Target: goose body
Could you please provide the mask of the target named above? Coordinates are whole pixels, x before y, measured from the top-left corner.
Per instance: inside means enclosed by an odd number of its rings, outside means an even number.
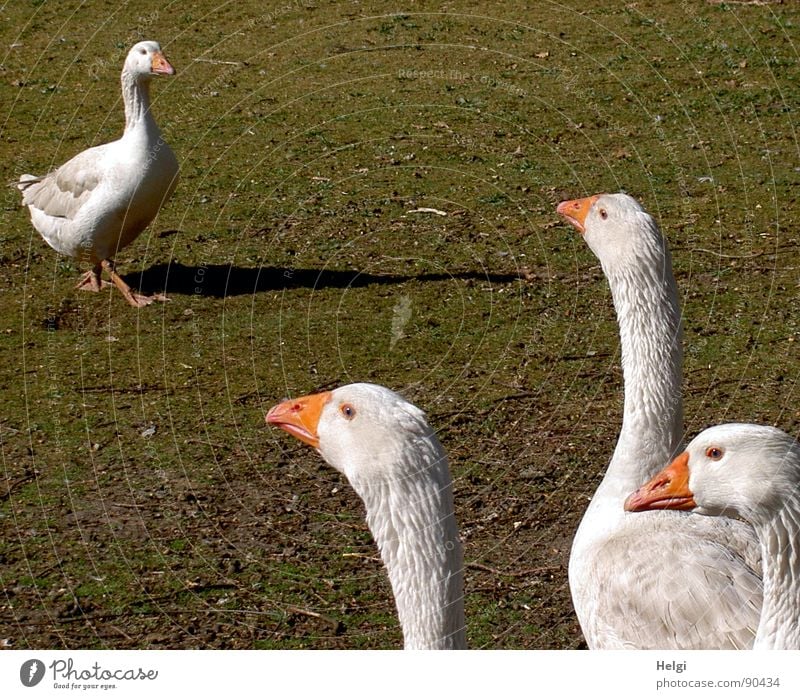
[[[281,428],[317,449],[325,461],[345,476],[365,505],[367,523],[378,546],[390,580],[401,625],[406,649],[466,649],[463,591],[463,557],[454,511],[452,485],[446,454],[421,410],[387,388],[371,384],[358,383],[284,402],[272,408],[265,421]]]
[[[659,470],[678,450],[682,435],[682,359],[680,311],[669,251],[657,224],[633,197],[620,193],[562,202],[557,210],[580,231],[599,260],[610,287],[619,324],[625,393],[622,426],[610,464],[587,509],[574,538],[569,561],[569,581],[574,607],[590,649],[679,649],[746,648],[752,645],[761,607],[760,553],[753,529],[748,524],[728,518],[707,519],[676,512],[653,512],[634,518],[624,512],[623,503],[629,493]]]
[[[772,427],[747,424],[726,424],[709,428],[696,437],[672,463],[626,499],[625,509],[631,512],[655,510],[686,510],[714,517],[737,517],[753,525],[760,543],[764,585],[763,606],[753,648],[758,649],[800,649],[800,443],[780,430]]]
[[[92,264],[92,269],[82,279],[77,287],[98,292],[102,285],[101,272],[104,268],[130,304],[139,307],[164,297],[147,297],[134,292],[115,272],[112,261],[117,252],[132,242],[154,218],[177,184],[179,169],[176,157],[164,140],[150,110],[149,86],[154,75],[171,75],[175,72],[156,42],[142,41],[133,46],[127,55],[121,76],[126,123],[121,139],[82,151],[57,169],[44,176],[22,175],[16,186],[21,190],[23,203],[29,210],[32,224],[50,246],[61,254]]]

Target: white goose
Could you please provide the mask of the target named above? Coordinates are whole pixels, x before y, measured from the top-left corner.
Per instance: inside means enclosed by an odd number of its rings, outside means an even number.
[[[728,424],[712,427],[699,434],[671,464],[627,499],[625,509],[632,512],[656,509],[688,510],[706,515],[739,517],[754,526],[760,542],[764,575],[764,601],[753,649],[800,649],[800,444],[781,430],[771,427],[747,424]]]
[[[578,229],[600,261],[611,290],[619,323],[625,395],[622,428],[609,466],[586,511],[574,539],[569,564],[569,580],[574,606],[589,647],[600,649],[624,648],[657,649],[747,648],[752,645],[761,607],[760,552],[752,527],[735,519],[694,517],[680,512],[653,512],[633,518],[622,510],[626,496],[660,469],[677,451],[682,435],[681,365],[682,361],[680,315],[677,292],[667,245],[654,219],[631,197],[621,192],[562,202],[556,210]]]
[[[83,276],[76,288],[98,292],[105,283],[100,280],[104,268],[129,304],[140,308],[156,300],[165,300],[164,295],[146,296],[134,292],[115,271],[112,259],[116,253],[134,240],[156,215],[177,184],[179,168],[176,157],[163,139],[150,110],[149,86],[153,75],[173,75],[175,71],[155,41],[142,41],[133,46],[126,57],[121,77],[126,122],[123,136],[115,141],[85,150],[46,176],[22,175],[16,186],[22,191],[23,204],[29,208],[32,224],[50,246],[63,255],[91,262],[93,268]]]
[[[435,434],[427,423],[423,412],[389,389],[372,384],[358,383],[280,403],[268,412],[265,420],[316,448],[324,459],[346,477],[365,505],[367,523],[378,546],[390,580],[402,629],[405,649],[466,649],[463,591],[463,556],[454,513],[452,486],[447,457]]]

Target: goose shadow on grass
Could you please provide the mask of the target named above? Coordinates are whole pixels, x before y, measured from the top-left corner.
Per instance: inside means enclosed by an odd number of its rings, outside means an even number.
[[[453,279],[472,280],[502,284],[511,283],[521,278],[515,274],[500,274],[473,272],[406,274],[378,274],[364,273],[354,270],[322,270],[297,268],[257,267],[247,268],[221,264],[189,266],[174,262],[167,264],[158,264],[140,272],[133,272],[123,275],[126,282],[143,293],[150,294],[159,292],[220,298],[296,288],[311,288],[315,289],[361,287],[377,284],[396,284],[412,280],[436,282]]]

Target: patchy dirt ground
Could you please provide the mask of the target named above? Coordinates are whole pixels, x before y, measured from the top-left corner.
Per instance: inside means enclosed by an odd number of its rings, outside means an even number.
[[[620,422],[621,386],[616,328],[607,287],[594,257],[554,213],[559,199],[625,188],[658,217],[671,244],[685,316],[686,436],[721,420],[764,421],[797,434],[798,255],[797,14],[790,3],[628,2],[503,3],[499,9],[471,2],[419,3],[399,14],[397,4],[351,2],[126,3],[95,1],[5,4],[0,10],[0,153],[4,180],[45,172],[87,146],[117,137],[122,121],[118,76],[127,47],[141,38],[159,39],[179,74],[153,85],[153,111],[181,163],[182,180],[174,197],[144,234],[116,259],[128,282],[148,292],[166,290],[171,302],[136,311],[115,293],[89,294],[73,290],[80,267],[55,255],[33,231],[14,188],[2,191],[0,362],[0,645],[13,648],[392,648],[402,644],[389,587],[355,495],[317,456],[262,421],[268,408],[282,398],[354,381],[374,381],[399,390],[427,412],[451,457],[459,522],[465,548],[468,639],[473,648],[583,648],[569,598],[566,570],[571,537],[612,451]]]

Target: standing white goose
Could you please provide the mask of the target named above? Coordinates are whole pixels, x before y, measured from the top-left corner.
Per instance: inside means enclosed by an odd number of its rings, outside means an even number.
[[[280,403],[268,412],[265,420],[316,448],[326,461],[345,476],[365,505],[367,523],[378,546],[389,576],[403,633],[405,649],[466,649],[463,591],[463,558],[454,511],[452,486],[447,457],[435,434],[427,423],[423,412],[389,389],[373,384],[358,383]]]
[[[125,109],[125,129],[121,139],[83,151],[54,171],[44,176],[22,175],[16,186],[22,191],[23,204],[29,209],[33,226],[51,247],[63,255],[90,262],[94,267],[81,278],[78,288],[97,292],[107,283],[100,281],[103,268],[131,306],[142,307],[156,300],[165,300],[164,295],[146,296],[134,292],[115,271],[112,259],[117,252],[133,241],[152,220],[172,193],[178,181],[179,166],[176,157],[163,139],[150,110],[149,83],[154,75],[173,75],[175,71],[155,41],[142,41],[133,46],[127,55],[121,75],[122,93]]]
[[[746,648],[752,645],[761,607],[760,551],[751,526],[728,518],[707,519],[676,512],[654,512],[634,518],[622,510],[626,496],[663,466],[677,451],[682,435],[681,363],[682,359],[679,301],[667,245],[655,221],[632,197],[618,192],[560,203],[557,210],[584,235],[586,242],[599,259],[610,287],[619,325],[624,383],[623,423],[611,461],[574,537],[569,566],[569,579],[573,603],[589,647],[601,649],[623,648],[660,649]]]
[[[706,515],[739,517],[754,526],[761,545],[764,586],[763,607],[753,649],[800,649],[800,444],[781,430],[772,427],[748,424],[726,424],[712,427],[700,433],[674,461],[626,500],[625,509],[634,512],[657,509],[688,510]],[[650,570],[651,574],[660,575],[664,572]]]

